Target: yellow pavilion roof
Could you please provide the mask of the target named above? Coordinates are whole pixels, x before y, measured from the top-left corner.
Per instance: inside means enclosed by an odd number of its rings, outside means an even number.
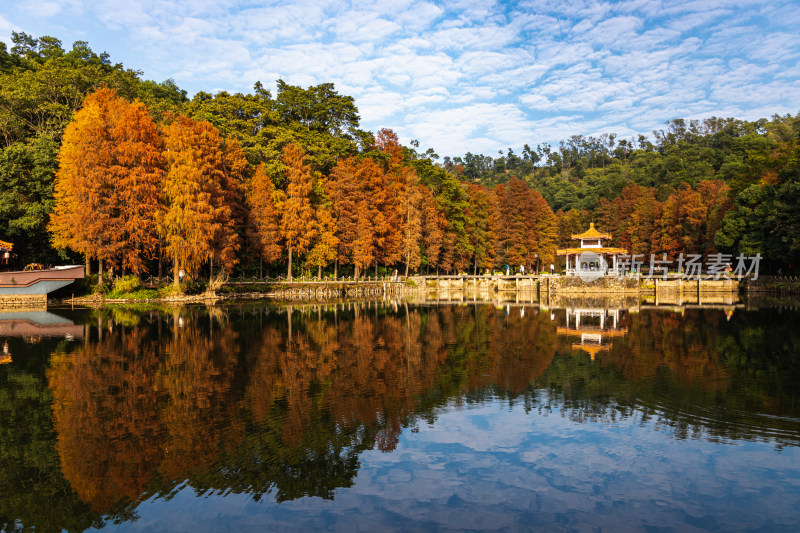
[[[0,247],[8,249],[8,250],[12,250],[13,248],[13,244],[5,241],[0,240]]]
[[[587,248],[576,247],[572,248],[560,249],[556,250],[557,255],[569,255],[580,254],[585,252],[589,252],[597,254],[616,254],[620,255],[629,253],[626,249],[620,248],[609,247]]]
[[[581,234],[574,234],[570,237],[573,239],[612,239],[611,235],[599,232],[595,227],[592,221],[588,230]]]

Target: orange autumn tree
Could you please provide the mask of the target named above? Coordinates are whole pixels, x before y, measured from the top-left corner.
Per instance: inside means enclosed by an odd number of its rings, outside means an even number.
[[[477,275],[479,266],[489,268],[494,268],[496,257],[494,244],[496,239],[497,219],[491,193],[485,186],[471,182],[466,188],[468,203],[468,231],[470,244],[473,249],[473,275]]]
[[[356,208],[358,223],[358,231],[356,240],[353,247],[353,263],[356,267],[356,276],[371,265],[376,264],[381,259],[397,253],[400,249],[392,249],[395,243],[392,233],[397,230],[391,223],[396,212],[389,209],[390,203],[389,194],[386,188],[386,177],[382,168],[372,158],[364,158],[357,167],[356,178],[358,197]]]
[[[409,190],[418,180],[415,169],[403,163],[402,148],[394,131],[385,128],[379,131],[376,141],[377,146],[386,158],[382,168],[383,172],[374,176],[376,178],[365,184],[370,187],[369,195],[378,217],[375,219],[376,239],[377,244],[375,257],[376,275],[378,262],[382,262],[386,265],[393,264],[405,258],[407,263],[410,250],[408,241],[416,238],[416,247],[418,247],[419,237],[412,226],[411,233],[407,232],[408,216],[414,216],[413,207],[414,192]]]
[[[336,222],[337,228],[336,235],[338,239],[337,252],[335,259],[335,274],[338,275],[338,264],[347,264],[351,262],[353,246],[358,234],[358,218],[356,206],[359,197],[355,177],[359,163],[357,158],[353,156],[345,159],[339,160],[324,185],[325,192],[331,202],[331,213]]]
[[[657,199],[657,188],[643,187],[637,184],[633,184],[625,187],[617,198],[611,201],[601,197],[598,207],[595,212],[595,221],[607,232],[613,236],[617,245],[627,249],[632,254],[641,254],[646,258],[650,256],[653,234],[657,215],[661,210],[661,203]],[[588,221],[583,228],[572,233],[581,233],[588,225]]]
[[[654,251],[667,254],[671,257],[675,257],[681,253],[716,253],[714,235],[720,226],[722,218],[730,205],[728,198],[729,186],[720,180],[698,182],[696,189],[685,183],[680,185],[662,204],[658,205],[652,237]]]
[[[401,259],[405,264],[405,275],[407,276],[410,270],[417,270],[422,262],[421,246],[423,231],[422,225],[423,215],[422,211],[423,187],[420,183],[418,175],[414,168],[404,163],[402,149],[398,137],[393,130],[384,128],[377,134],[376,145],[385,156],[385,184],[382,188],[384,192],[385,206],[378,207],[386,214],[389,230],[384,237],[384,252],[381,256],[387,264]]]
[[[322,278],[322,268],[326,266],[337,257],[337,252],[339,241],[338,237],[336,236],[337,226],[330,209],[326,205],[321,205],[317,208],[314,222],[316,239],[313,246],[308,254],[307,263],[318,268],[318,279]]]
[[[402,257],[405,263],[405,276],[409,275],[409,269],[416,271],[422,262],[422,257],[420,245],[423,233],[423,210],[424,185],[419,184],[415,173],[409,175],[409,180],[401,197],[401,209],[403,214]]]
[[[438,266],[444,237],[444,229],[446,226],[446,221],[437,208],[436,200],[431,189],[424,187],[420,188],[421,200],[420,208],[422,216],[422,240],[427,266]]]
[[[281,235],[285,242],[288,254],[288,279],[292,280],[292,261],[294,252],[300,255],[307,251],[315,236],[314,217],[314,210],[311,204],[311,195],[313,188],[313,183],[310,165],[305,163],[306,152],[297,144],[289,144],[284,147],[282,155],[282,161],[286,170],[287,180],[286,200],[284,201],[280,225]]]
[[[276,201],[280,200],[272,180],[266,171],[266,167],[263,163],[258,166],[249,186],[246,197],[248,208],[248,226],[247,235],[253,250],[261,259],[269,263],[278,260],[281,253],[279,215],[277,211]]]
[[[499,237],[498,242],[499,246],[498,253],[506,264],[515,268],[519,265],[532,266],[538,262],[545,264],[554,261],[558,240],[558,220],[540,193],[529,188],[527,184],[513,177],[506,185],[498,185],[495,189],[495,203],[502,222],[498,229]]]
[[[526,208],[526,214],[531,217],[531,226],[529,230],[529,244],[528,255],[526,256],[527,264],[535,266],[538,260],[541,264],[547,264],[555,261],[558,239],[558,220],[550,207],[539,191],[529,189],[528,196],[528,204]]]
[[[383,246],[387,243],[385,236],[391,230],[387,215],[382,209],[386,202],[385,175],[382,168],[371,157],[360,160],[354,156],[337,163],[326,185],[326,189],[332,204],[332,211],[337,221],[339,244],[339,253],[337,261],[351,263],[355,268],[355,277],[359,277],[361,272],[377,261]]]
[[[162,144],[156,126],[144,105],[138,102],[132,103],[118,96],[114,90],[103,88],[85,97],[83,108],[77,112],[65,131],[59,158],[59,167],[55,181],[56,204],[49,227],[55,247],[72,249],[99,260],[101,275],[104,261],[113,265],[120,262],[123,270],[128,269],[137,274],[145,270],[144,259],[152,256],[157,245],[156,216],[159,210],[159,186],[164,174],[161,153]]]
[[[241,245],[239,235],[244,233],[247,216],[247,212],[244,198],[245,194],[245,185],[251,169],[240,143],[234,138],[223,139],[221,147],[222,157],[222,179],[221,186],[223,193],[223,202],[230,210],[229,223],[222,226],[214,235],[212,241],[212,255],[210,259],[209,277],[212,283],[214,275],[214,260],[217,259],[228,269],[238,262],[236,254]]]
[[[167,171],[162,190],[162,195],[165,207],[159,222],[159,231],[165,242],[164,250],[173,263],[174,287],[179,285],[179,272],[182,268],[191,273],[197,273],[202,265],[217,255],[229,269],[237,261],[233,253],[239,246],[232,215],[232,209],[228,203],[224,186],[229,180],[225,173],[225,162],[223,152],[223,141],[218,131],[210,123],[203,121],[194,121],[184,116],[177,116],[164,130],[167,166]]]

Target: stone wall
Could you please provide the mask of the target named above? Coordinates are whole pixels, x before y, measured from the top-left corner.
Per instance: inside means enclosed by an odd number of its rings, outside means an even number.
[[[0,309],[7,308],[37,308],[47,307],[47,295],[45,294],[26,295],[20,294],[13,295],[0,295]]]
[[[622,278],[616,277],[606,277],[587,282],[579,277],[571,276],[545,276],[542,280],[542,291],[546,290],[553,294],[565,293],[574,294],[596,294],[609,293],[613,294],[626,293],[637,293],[641,292],[640,282],[637,278],[629,277]]]

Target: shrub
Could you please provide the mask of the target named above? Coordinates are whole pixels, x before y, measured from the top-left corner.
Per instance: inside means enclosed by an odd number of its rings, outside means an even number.
[[[130,293],[135,291],[141,287],[141,281],[137,276],[129,275],[118,279],[114,282],[113,291],[115,294]]]
[[[184,294],[183,286],[176,287],[171,283],[159,286],[158,292],[162,297],[179,296]]]

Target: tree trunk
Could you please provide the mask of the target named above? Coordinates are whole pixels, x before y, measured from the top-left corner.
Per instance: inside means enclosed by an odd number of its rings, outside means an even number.
[[[180,283],[179,272],[180,271],[179,262],[177,258],[174,260],[173,267],[173,286],[176,290],[180,287]]]
[[[378,273],[378,262],[376,259],[375,268],[375,277],[377,281]]]
[[[99,273],[97,286],[101,286],[103,282],[103,260],[99,258]]]
[[[318,274],[317,279],[321,281],[321,265],[318,265]]]
[[[91,275],[91,267],[90,258],[88,254],[84,254],[85,256],[85,274],[87,277]]]
[[[209,284],[213,283],[213,255],[210,259],[210,271]]]
[[[408,277],[409,271],[409,266],[408,262],[406,262],[405,275],[405,277]]]
[[[334,263],[334,281],[337,280],[338,276],[338,257]]]
[[[259,280],[263,280],[263,257],[260,256],[259,276]]]
[[[162,276],[162,258],[163,260],[161,247],[159,245],[158,264],[158,272],[159,284],[160,284]]]
[[[288,250],[288,270],[287,277],[288,281],[292,281],[292,247],[293,246],[289,245],[287,246]]]

